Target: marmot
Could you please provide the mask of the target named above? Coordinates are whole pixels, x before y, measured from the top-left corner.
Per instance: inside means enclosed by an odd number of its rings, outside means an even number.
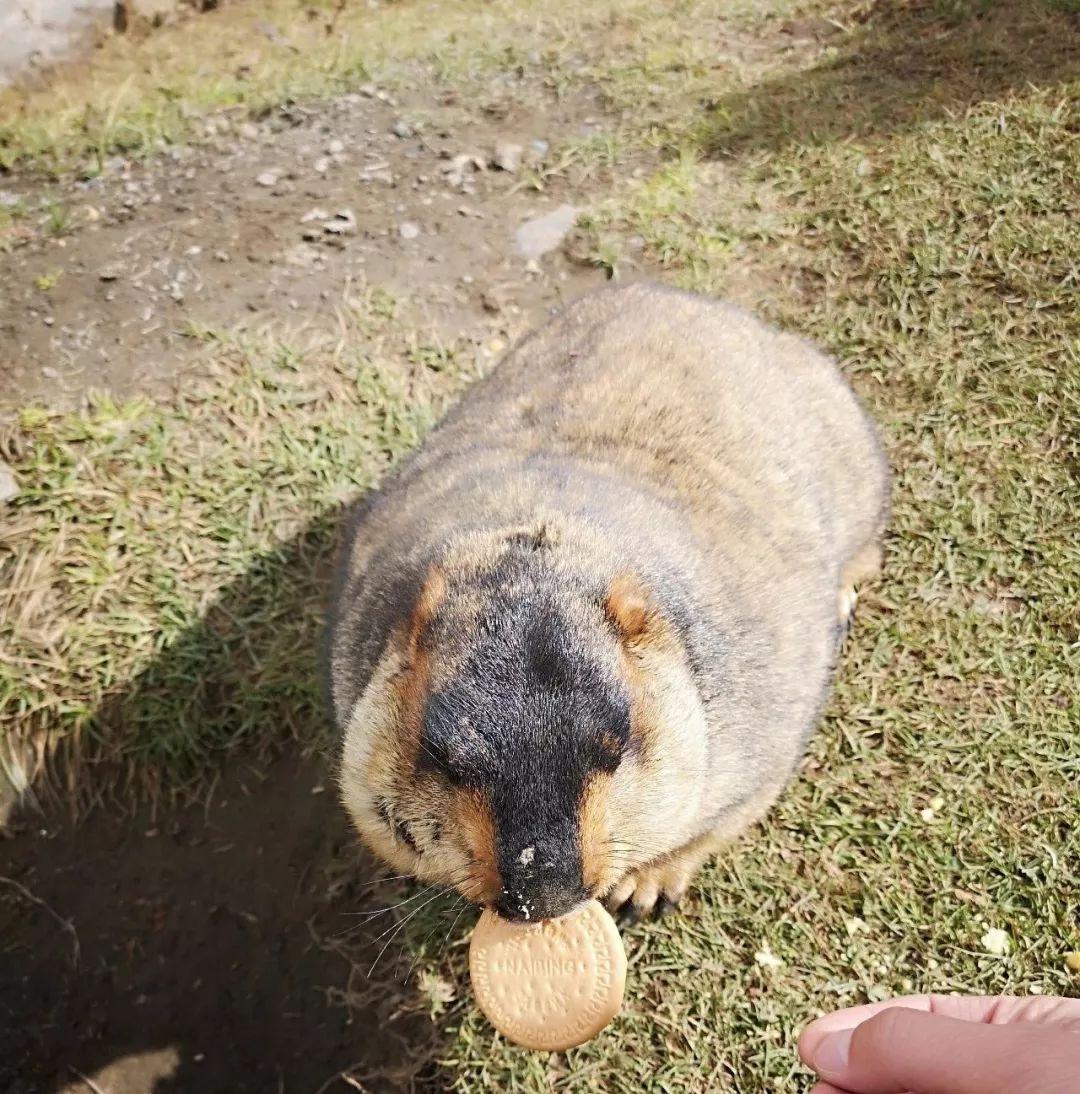
[[[632,918],[677,904],[693,873],[716,846],[761,818],[793,773],[824,703],[857,582],[876,572],[888,506],[888,472],[875,429],[835,365],[802,339],[773,329],[739,307],[647,283],[588,294],[518,345],[486,378],[476,383],[425,441],[353,515],[343,550],[327,636],[331,700],[341,739],[339,791],[364,841],[399,871],[449,886],[509,919],[554,918],[597,896]]]

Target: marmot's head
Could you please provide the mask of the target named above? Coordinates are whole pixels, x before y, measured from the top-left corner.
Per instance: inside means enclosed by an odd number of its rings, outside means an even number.
[[[590,569],[574,565],[573,552],[542,530],[467,541],[431,565],[409,612],[392,636],[345,729],[341,782],[343,800],[368,846],[402,872],[454,886],[470,899],[514,920],[561,916],[586,899],[604,895],[627,870],[675,849],[692,837],[704,778],[706,735],[701,706],[678,634],[653,594],[627,573],[602,581],[582,576]]]

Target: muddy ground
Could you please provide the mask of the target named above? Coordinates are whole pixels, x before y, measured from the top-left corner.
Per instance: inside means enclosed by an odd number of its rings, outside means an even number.
[[[400,99],[373,87],[321,107],[292,106],[255,121],[223,116],[212,122],[202,143],[141,164],[113,158],[99,177],[57,186],[30,178],[1,179],[4,200],[30,211],[13,222],[0,265],[0,403],[75,407],[93,390],[119,397],[165,394],[203,354],[207,329],[334,327],[343,298],[365,283],[400,295],[411,328],[499,350],[560,302],[605,279],[602,271],[568,259],[557,229],[545,243],[515,238],[519,227],[580,199],[567,175],[543,167],[551,147],[601,131],[606,121],[589,100],[560,101],[515,89],[477,109],[431,93]],[[56,814],[25,814],[0,842],[0,1088],[13,1094],[379,1090],[438,1089],[438,1023],[431,1023],[413,985],[400,983],[402,958],[395,945],[374,981],[365,976],[383,920],[356,920],[356,913],[401,900],[401,887],[372,886],[373,866],[359,855],[320,763],[288,757],[260,776],[242,756],[225,773],[209,805],[157,817],[103,805],[75,826]]]

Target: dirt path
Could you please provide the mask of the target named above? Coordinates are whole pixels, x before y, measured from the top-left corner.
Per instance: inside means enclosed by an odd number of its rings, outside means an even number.
[[[0,264],[0,401],[71,405],[90,389],[121,395],[154,391],[181,372],[199,351],[193,332],[271,324],[284,328],[333,324],[347,286],[366,283],[422,302],[413,324],[455,339],[512,338],[567,292],[574,294],[603,275],[567,262],[556,252],[531,261],[514,242],[519,225],[575,199],[565,178],[548,178],[541,194],[531,184],[530,161],[541,161],[553,143],[597,130],[592,103],[536,99],[534,108],[501,104],[494,119],[454,102],[416,95],[401,103],[374,87],[318,109],[288,108],[258,123],[212,120],[205,145],[175,149],[144,166],[113,158],[100,177],[64,187],[11,229],[18,244]],[[5,198],[32,206],[40,201],[33,182],[13,183]],[[497,148],[510,145],[502,158],[511,171],[492,166]]]

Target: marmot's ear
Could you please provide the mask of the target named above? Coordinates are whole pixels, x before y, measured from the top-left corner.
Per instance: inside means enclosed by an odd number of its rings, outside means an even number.
[[[424,632],[435,617],[446,599],[447,593],[447,582],[443,573],[438,567],[432,566],[427,573],[409,619],[408,628],[408,647],[411,652],[416,649]]]
[[[656,624],[656,613],[643,586],[633,575],[625,574],[616,577],[612,582],[603,603],[605,613],[623,642],[632,642],[647,635]]]
[[[546,522],[517,528],[507,534],[507,541],[515,545],[533,551],[549,550],[557,544],[557,538],[552,528]]]

